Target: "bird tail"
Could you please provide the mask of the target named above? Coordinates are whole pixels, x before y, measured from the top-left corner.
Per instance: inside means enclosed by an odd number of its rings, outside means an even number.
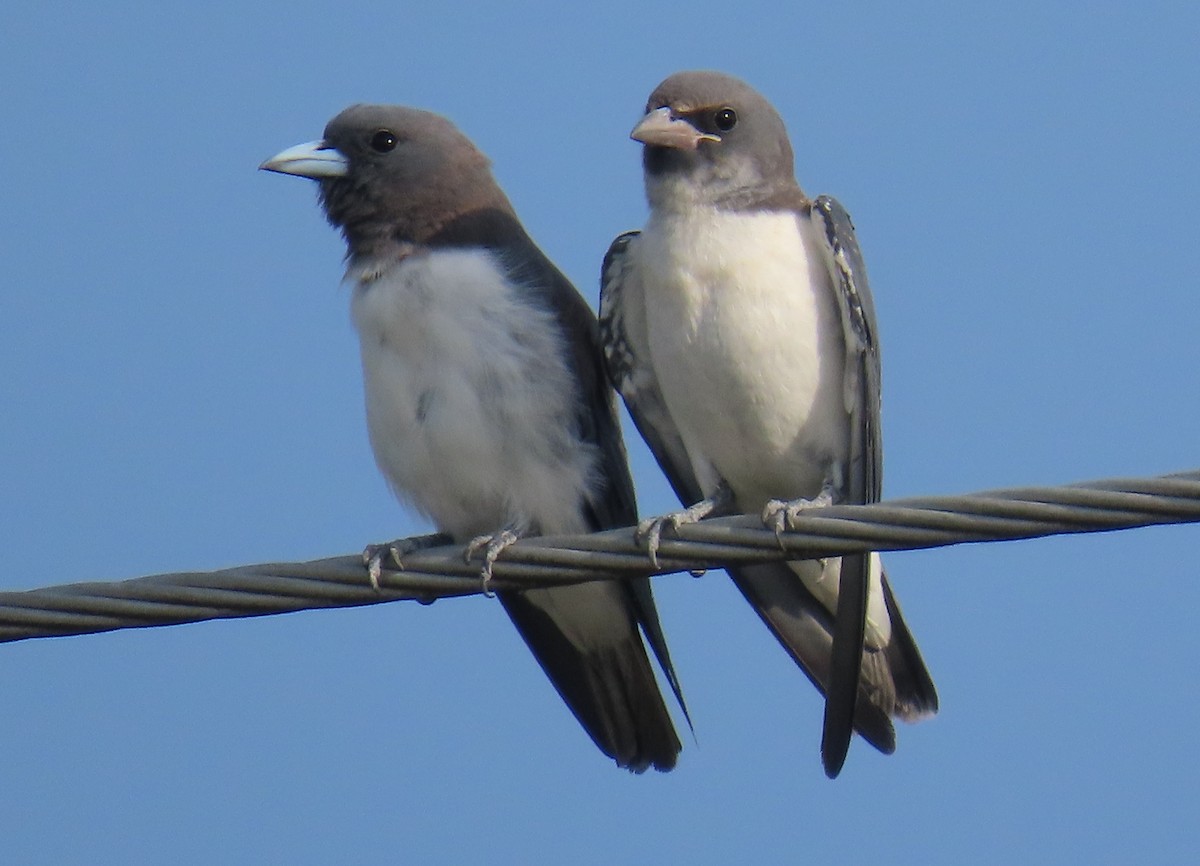
[[[854,729],[878,750],[889,754],[894,752],[896,743],[892,716],[913,722],[936,712],[938,703],[934,685],[910,632],[903,620],[886,577],[882,575],[884,595],[891,620],[891,637],[886,646],[864,652],[854,718]],[[782,645],[818,689],[825,694],[829,676],[834,623],[831,614],[812,594],[786,563],[741,566],[728,572],[739,589]]]
[[[935,686],[915,641],[904,619],[885,572],[881,576],[883,592],[891,622],[892,637],[885,650],[888,669],[894,682],[895,703],[893,709],[893,714],[907,722],[914,722],[936,714],[939,708],[939,701]]]
[[[651,767],[664,772],[673,768],[682,747],[659,688],[635,620],[623,598],[628,589],[619,582],[595,582],[571,586],[497,593],[502,604],[528,646],[566,704],[601,751],[615,760],[618,765],[638,774]]]

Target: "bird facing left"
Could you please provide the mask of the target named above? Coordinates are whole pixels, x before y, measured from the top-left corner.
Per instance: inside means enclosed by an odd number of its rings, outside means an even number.
[[[520,536],[594,531],[636,523],[636,506],[612,392],[604,374],[596,317],[578,292],[531,240],[491,173],[489,161],[453,124],[439,115],[408,107],[356,104],[329,121],[322,139],[285,150],[260,165],[263,169],[317,180],[324,214],[346,239],[352,318],[360,339],[369,437],[378,466],[396,495],[433,521],[442,540],[483,549],[486,563]],[[643,630],[681,707],[683,703],[647,579],[497,593],[499,600],[563,700],[602,752],[633,772],[674,768],[681,746],[638,629]],[[377,569],[386,545],[368,547],[367,557]]]

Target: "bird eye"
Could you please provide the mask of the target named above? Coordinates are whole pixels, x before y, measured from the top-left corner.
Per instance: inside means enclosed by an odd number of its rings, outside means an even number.
[[[733,128],[737,122],[737,114],[732,108],[726,107],[716,112],[714,116],[714,123],[717,129],[723,132],[727,132]]]
[[[370,141],[370,146],[376,151],[382,153],[387,153],[394,149],[397,143],[397,138],[393,133],[385,129],[381,129],[374,133]]]

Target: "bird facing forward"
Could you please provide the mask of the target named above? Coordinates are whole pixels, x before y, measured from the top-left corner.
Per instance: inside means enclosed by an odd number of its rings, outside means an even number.
[[[655,89],[631,137],[642,143],[645,187],[651,213],[644,230],[617,237],[605,259],[602,276],[601,327],[610,377],[686,509],[643,527],[652,551],[663,528],[722,512],[760,511],[778,532],[802,510],[834,502],[867,503],[880,498],[880,369],[873,304],[853,227],[845,210],[831,197],[808,198],[795,181],[792,149],[782,119],[768,101],[742,81],[717,72],[684,72],[670,76]],[[772,632],[827,698],[822,757],[827,775],[838,775],[854,728],[884,753],[896,748],[891,716],[913,721],[937,711],[937,694],[875,553],[830,559],[733,568],[729,575]]]

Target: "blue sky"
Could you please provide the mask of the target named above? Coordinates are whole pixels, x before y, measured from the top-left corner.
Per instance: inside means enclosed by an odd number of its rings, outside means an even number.
[[[485,150],[532,235],[595,304],[599,260],[612,236],[644,221],[638,148],[626,138],[654,84],[678,68],[719,68],[746,78],[776,103],[791,129],[802,187],[838,196],[855,217],[878,305],[884,360],[885,495],[895,497],[1196,468],[1200,218],[1196,217],[1200,10],[1188,3],[824,4],[609,3],[588,9],[549,3],[464,4],[451,13],[349,1],[333,6],[301,1],[276,5],[21,4],[6,12],[0,83],[6,173],[0,200],[0,587],[6,589],[340,554],[427,527],[397,506],[374,468],[365,433],[357,350],[340,281],[342,242],[319,214],[312,184],[254,170],[282,147],[317,137],[330,116],[358,100],[407,103],[448,114]],[[889,571],[943,698],[939,718],[901,731],[898,754],[884,758],[857,741],[841,779],[827,782],[819,766],[820,700],[721,574],[658,580],[658,602],[697,728],[673,774],[630,777],[601,758],[560,703],[496,604],[482,599],[321,612],[0,646],[0,837],[6,862],[781,862],[1061,863],[1190,862],[1200,841],[1195,815],[1199,708],[1192,661],[1198,527],[1173,528],[889,555]],[[671,509],[671,493],[638,441],[629,439],[643,513]]]

